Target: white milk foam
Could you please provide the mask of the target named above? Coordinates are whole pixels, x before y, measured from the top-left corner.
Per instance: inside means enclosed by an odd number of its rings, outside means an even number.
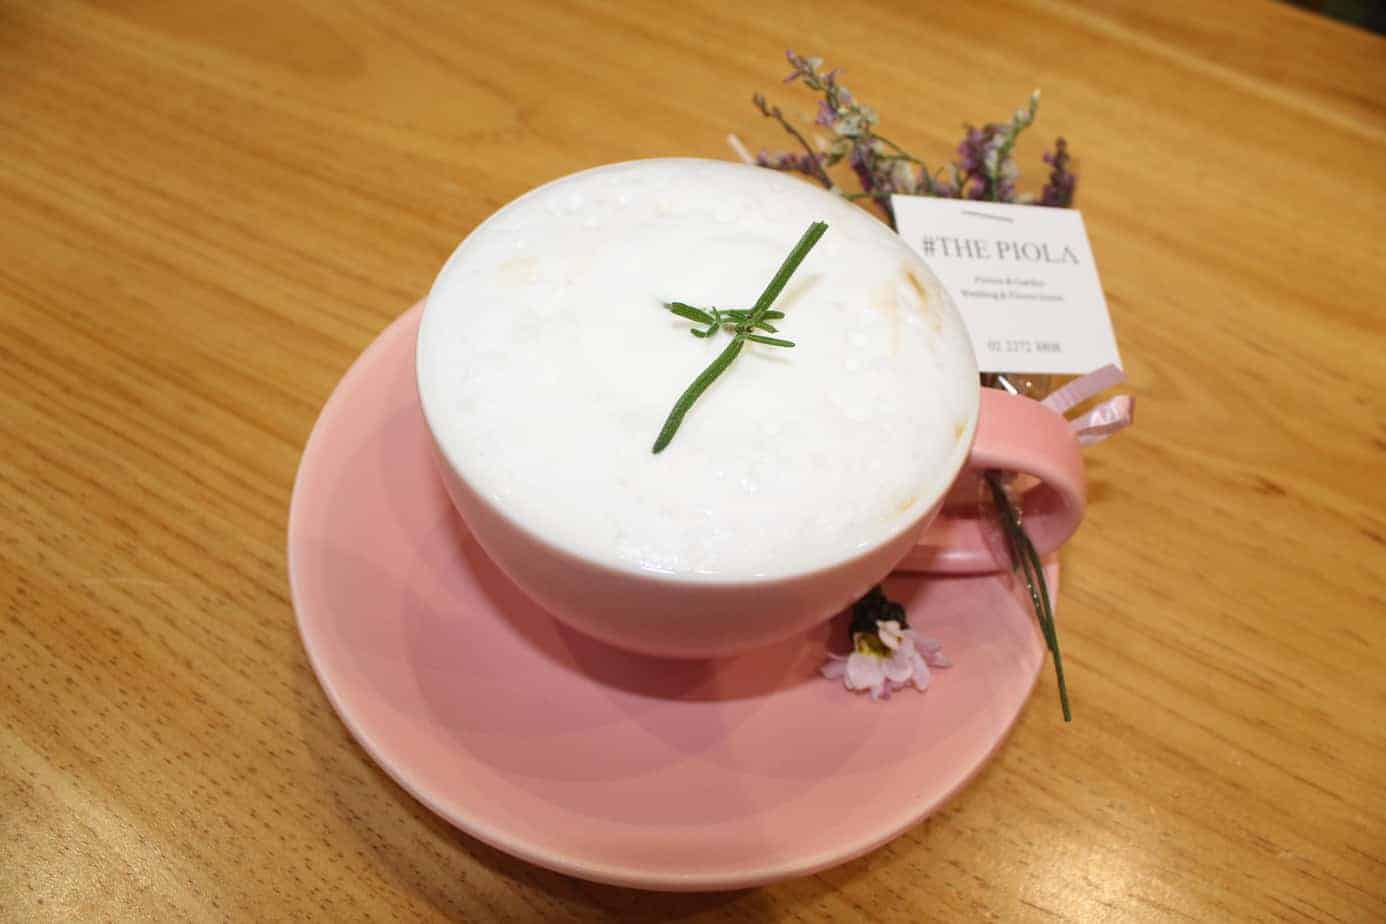
[[[519,524],[569,552],[618,568],[729,581],[810,571],[844,561],[898,533],[940,497],[967,451],[978,401],[977,369],[960,316],[932,274],[892,231],[866,212],[804,181],[760,168],[709,161],[668,158],[599,168],[544,185],[497,212],[459,246],[429,293],[417,354],[421,400],[440,447],[471,487]],[[691,324],[661,307],[666,300],[726,308],[751,306],[806,228],[816,219],[830,226],[773,306],[787,315],[775,324],[795,349],[748,344],[736,361],[695,403],[669,447],[656,456],[650,448],[677,397],[731,339],[725,331],[703,341],[688,334]]]

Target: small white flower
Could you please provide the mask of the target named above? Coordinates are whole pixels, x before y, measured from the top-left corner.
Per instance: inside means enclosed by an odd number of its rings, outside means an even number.
[[[867,124],[860,113],[849,111],[841,114],[833,127],[839,136],[852,137],[860,135]]]
[[[899,622],[894,620],[884,620],[877,623],[877,636],[885,646],[893,651],[900,647],[901,642],[905,637],[906,630],[902,630]]]
[[[895,161],[891,169],[892,181],[897,189],[904,190],[913,190],[917,183],[919,175],[912,164],[905,161]]]
[[[873,701],[888,693],[886,685],[887,678],[883,659],[878,656],[861,652],[853,652],[847,659],[844,681],[846,688],[854,692],[868,689]]]
[[[918,637],[913,630],[902,628],[897,620],[881,620],[875,633],[858,632],[853,639],[853,651],[848,655],[829,654],[829,660],[819,668],[823,677],[833,680],[841,679],[847,689],[854,692],[868,691],[873,701],[889,699],[891,694],[911,685],[921,692],[928,688],[932,675],[929,667],[946,668],[952,664],[942,653],[938,640]]]

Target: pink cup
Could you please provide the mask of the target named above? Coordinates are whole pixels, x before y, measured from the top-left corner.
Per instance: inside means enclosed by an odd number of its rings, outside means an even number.
[[[883,544],[823,570],[740,582],[718,582],[616,569],[577,556],[528,531],[472,489],[440,451],[440,468],[449,496],[479,543],[510,579],[559,620],[615,646],[655,656],[690,658],[723,657],[773,643],[807,630],[843,610],[895,569],[953,573],[986,572],[1010,567],[986,532],[994,528],[975,503],[944,511],[945,497],[940,497],[918,521]],[[976,474],[989,469],[1023,472],[1039,480],[1025,495],[1023,509],[1025,527],[1042,556],[1055,550],[1076,530],[1085,509],[1085,475],[1078,445],[1063,417],[1033,400],[983,388],[972,450],[955,486],[971,478],[974,486],[955,493],[976,498]]]
[[[952,364],[951,392],[962,399],[947,459],[931,469],[930,480],[910,502],[911,513],[865,547],[859,544],[809,570],[736,579],[622,567],[558,544],[528,525],[493,492],[484,491],[467,479],[467,442],[440,437],[443,416],[457,396],[439,387],[441,364],[420,364],[420,396],[449,496],[483,549],[519,587],[562,622],[616,646],[658,656],[701,658],[724,656],[772,643],[807,630],[842,611],[895,568],[955,573],[991,571],[1010,567],[994,538],[995,523],[979,514],[977,472],[993,469],[1028,473],[1036,483],[1023,500],[1024,523],[1041,555],[1053,551],[1074,532],[1084,512],[1085,482],[1078,446],[1062,416],[1034,401],[985,388],[974,402],[969,390],[977,375],[960,319],[949,303],[943,313]],[[772,194],[777,207],[793,202],[815,216],[829,215],[841,239],[871,240],[906,262],[919,279],[932,278],[927,267],[888,231],[836,197],[773,172],[711,162],[675,160],[600,168],[578,176],[580,190],[617,189],[598,185],[605,176],[621,178],[643,173],[692,185],[713,179]],[[557,196],[571,177],[548,186],[545,200],[556,207],[551,220],[577,222],[578,200]],[[492,251],[499,250],[517,205],[512,203],[479,232]],[[459,275],[483,248],[463,245],[449,267]],[[432,296],[420,334],[420,357],[428,345]],[[513,248],[492,259],[515,261]],[[543,509],[559,510],[560,496]]]
[[[946,499],[946,506],[924,530],[917,545],[897,564],[897,570],[945,573],[980,573],[1010,568],[1003,545],[997,542],[996,514],[976,502],[982,487],[978,475],[990,469],[1023,473],[1036,483],[1023,495],[1024,528],[1041,556],[1054,551],[1074,533],[1080,523],[1086,503],[1086,482],[1080,448],[1064,417],[1034,400],[993,389],[982,389],[978,429],[966,466]]]

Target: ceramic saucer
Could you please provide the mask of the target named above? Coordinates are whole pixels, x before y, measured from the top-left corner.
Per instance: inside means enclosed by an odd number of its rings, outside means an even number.
[[[435,469],[416,396],[413,362],[418,306],[387,329],[346,374],[317,421],[298,471],[289,522],[289,571],[299,626],[313,669],[337,712],[364,749],[410,794],[468,834],[535,864],[587,879],[649,889],[694,890],[748,887],[811,872],[858,857],[920,821],[971,778],[999,745],[1034,686],[1044,651],[1027,605],[1007,577],[894,576],[886,591],[906,604],[917,630],[941,640],[955,667],[936,673],[928,693],[906,690],[878,704],[816,674],[829,645],[846,648],[844,621],[751,655],[714,662],[667,661],[626,654],[564,628],[525,597],[484,555],[450,507]]]

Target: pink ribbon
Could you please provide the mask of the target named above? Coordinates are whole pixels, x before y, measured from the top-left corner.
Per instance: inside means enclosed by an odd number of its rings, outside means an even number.
[[[1128,395],[1117,395],[1102,402],[1069,423],[1080,445],[1087,446],[1102,441],[1133,422],[1134,399]],[[1062,415],[1076,405],[1109,388],[1125,382],[1125,375],[1117,366],[1109,364],[1068,383],[1042,400],[1042,404]]]

